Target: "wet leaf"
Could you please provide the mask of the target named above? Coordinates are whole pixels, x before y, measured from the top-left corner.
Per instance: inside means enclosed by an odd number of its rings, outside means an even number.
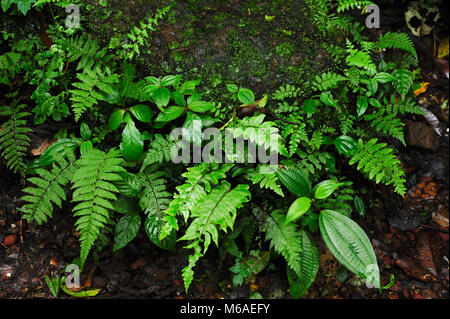
[[[421,264],[423,268],[433,275],[437,277],[441,273],[442,267],[442,252],[443,248],[441,240],[439,235],[434,231],[423,231],[419,232],[416,244],[416,248],[418,255],[418,259]]]
[[[113,251],[116,251],[121,248],[125,246],[134,239],[138,232],[141,224],[141,219],[139,213],[130,211],[120,219],[117,224],[115,230],[114,246]]]
[[[141,155],[143,151],[143,146],[144,144],[142,136],[138,129],[136,127],[134,121],[130,120],[127,124],[122,134],[122,142],[120,146],[121,150],[122,150],[123,156],[126,161],[134,161],[138,160]]]
[[[449,55],[449,37],[445,37],[440,43],[438,51],[438,58],[442,58],[448,55]]]

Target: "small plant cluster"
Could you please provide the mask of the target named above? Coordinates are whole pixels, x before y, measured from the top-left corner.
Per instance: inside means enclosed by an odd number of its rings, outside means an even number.
[[[415,74],[410,68],[417,65],[417,55],[408,35],[400,33],[386,33],[372,43],[362,35],[360,26],[338,12],[371,3],[367,1],[340,2],[336,13],[328,1],[321,0],[312,14],[319,30],[347,38],[343,44],[323,44],[341,71],[324,73],[312,79],[313,95],[306,100],[299,96],[301,83],[288,83],[258,99],[252,90],[230,83],[225,88],[235,106],[224,122],[215,115],[224,101],[208,101],[207,96],[198,91],[199,80],[184,81],[177,75],[136,77],[136,67],[130,62],[143,40],[170,8],[161,9],[154,20],[149,20],[131,32],[128,45],[114,48],[120,54],[115,54],[85,33],[68,35],[60,20],[50,27],[53,44],[48,50],[36,36],[29,36],[5,41],[11,50],[0,55],[0,84],[6,89],[8,105],[1,106],[0,150],[2,163],[27,179],[21,210],[26,221],[44,224],[69,201],[76,228],[80,235],[80,267],[105,246],[113,233],[113,251],[121,249],[131,242],[143,226],[151,242],[161,249],[174,250],[178,242],[191,252],[182,273],[187,292],[195,276],[195,266],[213,244],[219,248],[220,261],[234,257],[234,264],[230,269],[236,286],[265,269],[271,259],[281,256],[285,259],[291,296],[297,298],[304,295],[315,279],[319,266],[319,254],[315,239],[320,236],[335,258],[349,270],[381,289],[381,283],[376,257],[368,237],[351,217],[353,212],[364,215],[364,205],[359,195],[362,188],[343,176],[342,166],[353,167],[374,182],[392,186],[399,195],[405,195],[404,173],[394,147],[381,139],[391,136],[404,144],[401,114],[422,114],[412,95]],[[277,150],[280,160],[279,165],[245,162],[179,164],[171,162],[170,151],[175,142],[166,130],[181,126],[188,134],[189,142],[198,146],[208,143],[202,139],[202,130],[209,127],[234,128],[235,136]],[[27,162],[26,155],[33,125],[66,119],[77,128],[70,133],[62,132],[36,161]],[[281,136],[276,145],[270,145],[256,132],[262,127]],[[1,1],[4,12],[14,2],[25,15],[33,1]],[[34,89],[27,104],[19,93],[25,83]],[[54,289],[58,281],[47,280]],[[258,238],[268,241],[268,246]]]

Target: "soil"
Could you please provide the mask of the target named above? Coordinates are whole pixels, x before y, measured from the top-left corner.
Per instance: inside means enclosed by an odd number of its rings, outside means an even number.
[[[449,204],[449,165],[448,106],[444,111],[440,107],[443,100],[448,99],[448,80],[433,61],[419,51],[422,72],[435,80],[420,98],[426,107],[437,116],[440,122],[441,136],[430,130],[438,144],[431,149],[413,140],[407,147],[398,144],[400,158],[407,174],[408,194],[403,200],[386,187],[369,183],[360,176],[353,177],[354,183],[365,189],[366,215],[354,218],[370,237],[380,266],[382,285],[387,285],[393,277],[393,286],[380,292],[366,287],[365,283],[341,267],[323,244],[319,246],[321,260],[317,278],[303,298],[403,299],[448,298],[449,274],[448,208]],[[278,1],[273,5],[265,2],[232,0],[228,1],[204,1],[204,5],[191,6],[189,1],[179,1],[173,19],[161,24],[153,36],[150,51],[142,57],[138,72],[144,74],[182,74],[185,80],[200,76],[205,88],[213,88],[222,83],[238,83],[262,94],[284,83],[305,83],[304,94],[308,93],[308,79],[321,72],[334,67],[329,56],[321,48],[320,41],[332,41],[312,31],[308,22],[308,9],[303,5],[295,6],[293,1]],[[100,288],[101,292],[96,298],[247,298],[252,291],[257,291],[265,298],[289,298],[288,285],[282,258],[272,258],[271,263],[276,267],[268,267],[249,282],[237,288],[233,288],[229,262],[221,266],[218,262],[218,250],[211,246],[207,254],[198,263],[195,278],[187,296],[184,290],[181,274],[189,253],[179,245],[174,252],[164,251],[151,244],[143,230],[128,246],[114,253],[111,241],[98,255],[98,264],[92,258],[83,272],[82,281],[85,287]],[[44,277],[64,272],[64,267],[79,255],[78,236],[73,226],[74,222],[68,206],[54,213],[53,219],[45,225],[30,224],[23,220],[19,211],[22,183],[18,177],[2,166],[0,172],[0,298],[52,298]],[[112,1],[111,23],[125,29],[134,21],[144,18],[144,13],[161,6],[164,1],[129,1],[129,6],[123,7],[122,1]],[[391,9],[382,10],[382,30],[366,32],[408,31],[403,19],[404,9],[404,5]],[[407,126],[422,125],[430,126],[422,116],[407,118]],[[98,34],[107,39],[112,33],[104,28],[105,21],[99,20]],[[449,31],[444,26],[437,26],[435,33],[440,40]],[[116,20],[114,14],[124,7],[124,20]],[[426,47],[432,47],[432,39],[417,40]],[[264,19],[267,14],[277,16],[270,24]],[[304,23],[295,24],[299,16]],[[71,298],[61,293],[60,298]]]

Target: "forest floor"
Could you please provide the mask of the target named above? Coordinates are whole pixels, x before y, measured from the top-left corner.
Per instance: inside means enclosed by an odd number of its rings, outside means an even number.
[[[355,219],[372,240],[380,267],[382,286],[394,280],[392,287],[381,292],[367,288],[364,282],[342,268],[323,244],[319,246],[320,254],[320,267],[316,280],[303,298],[424,299],[449,298],[449,165],[448,106],[442,110],[441,105],[448,97],[448,61],[445,70],[433,57],[433,35],[415,40],[421,70],[425,80],[431,83],[426,91],[417,97],[418,101],[439,119],[440,137],[423,116],[417,116],[406,122],[407,147],[398,146],[402,163],[407,174],[407,196],[403,199],[396,196],[387,188],[361,181],[366,189],[365,202],[371,204],[364,216]],[[305,65],[311,65],[318,70],[326,69],[328,59],[319,48],[317,36],[301,37],[295,40],[285,36],[273,36],[270,30],[304,28],[308,26],[294,26],[290,20],[275,19],[276,26],[256,34],[247,33],[245,38],[234,25],[246,25],[248,19],[263,19],[258,8],[246,8],[246,1],[235,1],[230,4],[194,12],[177,12],[178,16],[198,15],[206,18],[180,24],[162,23],[153,39],[152,57],[157,59],[156,67],[142,63],[153,74],[183,73],[185,79],[190,72],[217,74],[217,78],[208,78],[205,86],[213,87],[222,81],[220,75],[224,72],[233,74],[233,81],[260,92],[292,80],[296,84],[300,77],[313,77]],[[212,247],[198,265],[194,281],[186,297],[180,272],[187,260],[187,252],[180,246],[173,252],[164,251],[151,244],[142,229],[135,240],[123,249],[113,253],[111,242],[100,254],[98,264],[90,263],[83,272],[82,281],[85,287],[100,288],[101,292],[96,298],[248,298],[250,292],[257,291],[265,298],[289,298],[289,285],[284,271],[274,269],[285,269],[280,259],[272,261],[276,267],[268,267],[251,280],[234,289],[229,269],[217,265],[218,250]],[[78,236],[73,227],[73,216],[63,211],[55,214],[50,222],[41,226],[23,221],[19,211],[22,186],[18,177],[0,166],[0,298],[53,298],[45,281],[46,276],[63,269],[63,265],[79,255]],[[369,32],[408,31],[404,19],[404,8],[399,7],[391,10],[382,10],[381,29]],[[248,15],[240,17],[232,12],[242,12],[248,9]],[[172,44],[170,54],[166,41]],[[235,17],[230,20],[226,14],[231,14]],[[135,14],[131,5],[129,14]],[[246,72],[252,68],[257,72]]]

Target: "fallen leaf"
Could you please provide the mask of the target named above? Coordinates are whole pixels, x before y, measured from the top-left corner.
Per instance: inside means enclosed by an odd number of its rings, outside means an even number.
[[[53,142],[54,141],[50,142],[48,140],[44,140],[40,145],[35,148],[31,150],[31,154],[34,156],[39,156],[45,152],[45,151]]]
[[[434,231],[420,231],[418,234],[418,238],[416,244],[416,248],[418,255],[418,259],[421,264],[423,268],[433,275],[437,277],[441,272],[442,268],[442,253],[443,247],[439,235]]]
[[[443,205],[439,205],[439,206],[436,212],[433,212],[432,217],[432,221],[438,224],[442,227],[448,229],[449,227],[449,210]]]
[[[437,281],[437,278],[428,272],[419,264],[413,260],[409,259],[400,259],[396,261],[396,264],[409,276],[425,282],[433,282]]]
[[[449,55],[449,37],[445,37],[440,43],[438,51],[438,58],[442,58],[448,55]]]
[[[17,236],[12,234],[13,235],[9,235],[4,238],[3,244],[8,247],[9,246],[10,246],[16,243],[17,239]]]
[[[426,92],[428,87],[431,84],[428,82],[424,82],[418,90],[417,88],[414,92],[415,96],[417,96],[421,94]]]

